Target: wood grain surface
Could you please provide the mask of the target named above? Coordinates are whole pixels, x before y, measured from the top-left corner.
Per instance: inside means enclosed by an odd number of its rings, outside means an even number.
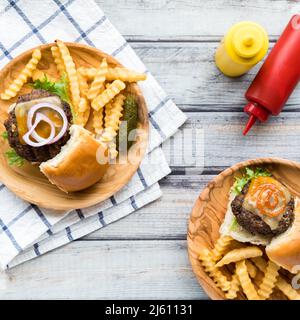
[[[185,240],[189,215],[196,199],[207,183],[225,168],[248,158],[275,156],[299,161],[300,147],[299,142],[300,128],[298,123],[300,107],[299,87],[279,117],[270,119],[267,124],[255,126],[247,137],[243,138],[240,133],[246,118],[242,111],[245,101],[243,95],[254,76],[256,69],[239,79],[228,79],[219,73],[213,62],[214,49],[231,24],[243,20],[252,20],[260,23],[268,30],[272,46],[293,13],[300,11],[299,1],[271,0],[234,0],[230,1],[214,0],[142,0],[96,0],[107,16],[130,43],[147,67],[157,78],[167,93],[187,114],[189,119],[184,128],[194,126],[203,131],[204,159],[204,168],[196,167],[186,168],[183,162],[172,166],[173,173],[161,182],[163,196],[157,201],[121,220],[82,239],[11,270],[6,290],[1,291],[1,298],[78,298],[102,298],[109,299],[122,298],[207,299],[192,270],[188,260]],[[168,150],[168,154],[180,159],[182,148]],[[0,0],[3,7],[7,5],[6,1]],[[151,261],[151,267],[147,266],[146,261]]]
[[[208,1],[198,0],[145,0],[141,1],[133,0],[120,0],[116,1],[96,0],[100,6],[109,16],[111,20],[129,40],[137,41],[141,40],[146,41],[158,41],[162,40],[174,42],[179,40],[192,41],[202,41],[206,42],[212,40],[220,41],[219,39],[233,23],[244,20],[253,20],[263,25],[267,30],[272,39],[276,38],[286,24],[291,15],[299,12],[299,5],[298,1],[272,0],[253,0],[250,2],[246,0],[233,0],[229,1],[213,0]],[[137,28],[137,26],[142,26],[142,28]]]
[[[105,299],[140,299],[186,299],[187,295],[190,299],[199,299],[205,296],[194,275],[191,271],[187,255],[185,240],[162,241],[156,240],[151,241],[143,240],[131,242],[131,241],[107,240],[109,241],[76,241],[58,250],[40,257],[37,265],[35,259],[8,271],[7,276],[8,287],[4,290],[0,290],[0,299],[20,299],[26,297],[32,299]],[[32,272],[38,266],[37,272]]]
[[[136,171],[144,155],[148,139],[148,113],[146,104],[141,92],[136,84],[131,84],[127,86],[127,91],[134,95],[138,104],[139,116],[139,125],[140,132],[136,139],[135,143],[128,152],[128,161],[109,165],[105,174],[101,180],[89,188],[78,192],[65,193],[49,182],[47,178],[41,173],[37,165],[26,164],[23,168],[10,167],[4,154],[9,147],[8,143],[0,144],[0,179],[7,187],[21,198],[29,202],[45,208],[60,210],[69,210],[79,208],[83,208],[94,205],[107,199],[126,185]],[[105,57],[110,67],[121,66],[114,58],[97,49],[85,45],[74,43],[66,43],[77,68],[82,67],[98,67],[101,60]],[[0,71],[0,92],[3,92],[6,88],[19,73],[29,60],[32,54],[34,48],[25,52],[13,60]],[[37,68],[58,79],[58,72],[51,53],[50,47],[55,44],[47,44],[39,47],[42,53],[42,57]],[[3,124],[7,117],[7,113],[9,106],[16,101],[17,97],[8,101],[0,100],[0,111],[1,133],[5,130]],[[28,86],[24,86],[20,91],[19,95],[27,93],[33,89]]]
[[[261,65],[261,62],[257,65],[246,74],[241,77],[234,79],[225,76],[219,72],[214,62],[214,54],[219,42],[180,42],[173,43],[166,42],[144,43],[134,43],[132,44],[139,55],[143,57],[144,62],[162,85],[170,96],[173,97],[183,110],[196,112],[204,110],[217,111],[242,111],[242,105],[246,102],[244,94]],[[300,93],[300,89],[298,86],[288,101],[288,107],[284,110],[295,110],[299,111]],[[270,48],[274,47],[274,43],[270,43]]]
[[[224,219],[226,213],[229,197],[229,193],[234,181],[234,177],[241,174],[244,168],[254,166],[266,168],[277,180],[283,184],[296,196],[300,196],[300,164],[289,160],[277,158],[259,158],[261,159],[249,160],[236,164],[222,172],[212,180],[209,183],[203,190],[195,202],[189,222],[188,235],[188,243],[189,257],[194,271],[202,287],[211,298],[217,300],[221,300],[225,299],[225,295],[215,284],[205,271],[198,259],[199,254],[203,248],[213,249],[215,243],[220,236],[219,229]],[[238,299],[245,299],[242,295]]]

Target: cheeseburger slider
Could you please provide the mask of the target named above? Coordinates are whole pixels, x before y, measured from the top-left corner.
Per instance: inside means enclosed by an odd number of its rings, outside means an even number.
[[[241,242],[249,242],[258,245],[262,245],[266,246],[266,252],[270,260],[283,267],[291,272],[296,272],[295,266],[300,265],[300,207],[298,201],[283,184],[278,181],[268,172],[260,168],[252,169],[246,167],[246,174],[236,180],[230,191],[230,199],[224,221],[220,229],[221,235],[228,235]]]
[[[69,192],[78,191],[89,187],[101,179],[107,169],[107,164],[102,160],[98,162],[97,155],[107,156],[107,147],[101,142],[95,139],[91,132],[78,125],[73,124],[73,118],[71,106],[58,95],[39,89],[18,97],[17,102],[10,107],[8,117],[4,124],[6,129],[8,142],[18,157],[38,165],[41,171],[49,180],[53,184],[65,192]]]

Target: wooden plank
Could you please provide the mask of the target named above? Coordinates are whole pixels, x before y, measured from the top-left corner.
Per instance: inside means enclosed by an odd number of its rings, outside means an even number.
[[[244,95],[258,70],[261,64],[252,69],[245,75],[239,78],[230,78],[223,75],[216,67],[214,61],[214,55],[217,45],[216,43],[134,43],[132,45],[146,65],[166,91],[183,110],[190,111],[241,111],[246,102]],[[287,103],[291,106],[285,108],[285,110],[295,110],[299,111],[300,97],[300,87],[299,85]]]
[[[8,275],[7,288],[0,290],[0,299],[205,299],[206,297],[192,272],[187,256],[186,241],[179,240],[177,241],[77,241],[57,250],[9,270]]]
[[[163,240],[172,239],[186,239],[187,225],[188,219],[195,201],[200,191],[213,177],[213,175],[190,176],[186,175],[171,175],[160,182],[163,194],[161,198],[153,203],[135,212],[129,216],[95,232],[84,238],[97,240],[112,239],[124,240],[150,239],[159,239]]]
[[[173,1],[165,0],[122,0],[114,1],[96,0],[96,1],[119,31],[130,40],[188,40],[204,40],[211,39],[218,40],[232,24],[245,20],[253,20],[263,25],[271,36],[280,34],[293,13],[299,12],[299,5],[298,1],[272,0],[238,0],[226,1],[212,0],[208,1],[190,0]]]
[[[292,160],[299,161],[300,148],[299,141],[300,130],[299,119],[299,114],[294,112],[286,112],[276,117],[271,117],[268,122],[261,124],[257,123],[245,138],[241,133],[248,118],[246,114],[238,112],[220,112],[216,113],[206,112],[201,113],[187,113],[189,118],[183,128],[190,128],[195,127],[199,129],[202,128],[204,139],[203,143],[204,149],[205,169],[209,171],[227,167],[243,160],[260,157],[280,157]],[[179,148],[175,149],[169,149],[169,152],[181,153],[185,150],[178,141],[174,143]],[[188,151],[193,147],[186,145],[185,147]],[[167,154],[168,158],[173,158],[172,154]],[[187,144],[192,144],[192,141],[186,141]],[[164,152],[168,152],[167,148]]]

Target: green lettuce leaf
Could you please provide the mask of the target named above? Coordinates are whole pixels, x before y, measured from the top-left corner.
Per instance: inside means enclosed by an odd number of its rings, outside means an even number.
[[[4,140],[8,140],[8,132],[6,131],[4,131],[1,135]]]
[[[60,99],[68,103],[70,103],[70,101],[68,93],[68,81],[66,75],[63,75],[59,81],[55,82],[49,81],[46,75],[43,80],[39,80],[39,79],[32,83],[31,86],[35,89],[42,89],[54,94],[59,95]]]
[[[236,195],[240,194],[244,186],[250,181],[254,178],[261,177],[266,177],[271,176],[271,173],[266,170],[266,169],[258,167],[258,168],[253,169],[246,167],[245,169],[245,173],[240,177],[235,177],[235,181],[233,187],[233,191],[235,195]]]
[[[5,154],[7,158],[9,166],[17,166],[19,167],[24,165],[25,161],[23,158],[18,155],[14,149],[9,149]]]
[[[74,122],[76,115],[69,96],[69,83],[66,75],[62,76],[59,81],[53,82],[49,80],[48,79],[46,75],[45,76],[43,80],[39,80],[39,79],[32,83],[31,86],[35,89],[40,89],[45,90],[51,93],[55,94],[60,97],[61,100],[69,104],[72,113],[73,121]]]
[[[232,222],[229,228],[230,232],[231,231],[237,230],[236,229],[239,225],[235,216],[234,216],[232,220]]]

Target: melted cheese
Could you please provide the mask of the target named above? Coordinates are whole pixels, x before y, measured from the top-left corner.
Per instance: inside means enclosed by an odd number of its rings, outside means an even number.
[[[23,144],[26,144],[22,138],[28,131],[27,122],[27,116],[29,111],[31,107],[39,103],[47,102],[55,105],[61,108],[63,108],[61,101],[58,97],[54,96],[50,96],[52,97],[47,97],[19,103],[15,106],[14,110],[16,117],[17,124],[20,142]],[[44,114],[54,123],[56,130],[57,135],[63,124],[63,122],[59,114],[53,110],[49,108],[45,107],[46,108],[42,108],[38,111]],[[49,137],[51,129],[48,123],[42,121],[36,126],[36,131],[41,137],[45,138]],[[34,116],[33,123],[34,123],[35,118]]]
[[[291,195],[288,189],[276,180],[270,177],[259,177],[252,180],[248,191],[246,195],[243,203],[243,207],[247,210],[256,214],[262,218],[272,229],[276,229],[286,209],[288,203],[291,199]]]

